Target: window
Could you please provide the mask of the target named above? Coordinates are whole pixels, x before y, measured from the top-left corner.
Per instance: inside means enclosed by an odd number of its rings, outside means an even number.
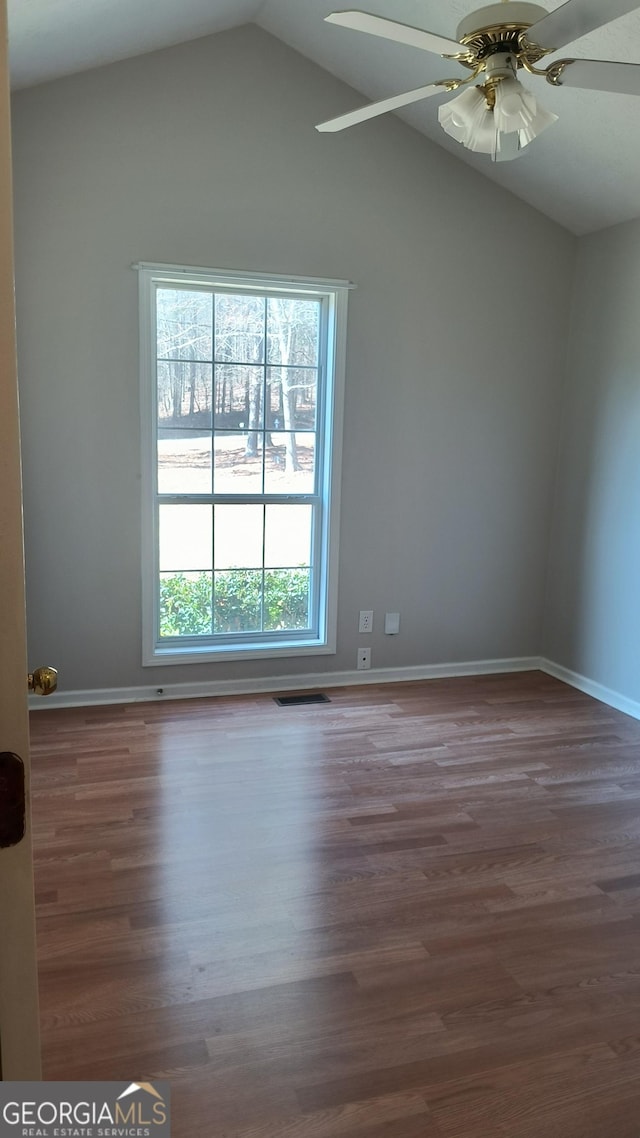
[[[143,662],[148,665],[247,656],[302,655],[335,650],[338,500],[347,296],[347,282],[274,278],[166,266],[140,265],[143,456]]]

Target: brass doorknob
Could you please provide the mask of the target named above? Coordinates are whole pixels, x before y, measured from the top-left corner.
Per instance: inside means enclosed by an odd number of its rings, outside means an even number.
[[[43,696],[49,695],[56,691],[58,673],[53,667],[44,666],[37,669],[28,675],[28,689],[35,694]]]

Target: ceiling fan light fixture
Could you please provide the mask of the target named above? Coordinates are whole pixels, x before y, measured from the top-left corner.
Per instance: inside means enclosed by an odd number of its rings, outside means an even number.
[[[495,157],[497,145],[497,137],[493,111],[489,106],[482,88],[472,87],[438,109],[438,118],[441,126],[448,135],[468,149],[474,152],[487,154]]]
[[[521,147],[525,147],[545,130],[558,120],[558,116],[542,107],[538,106],[530,122],[522,128],[519,132],[520,143]]]
[[[494,113],[496,128],[503,133],[508,133],[521,130],[532,122],[535,116],[537,108],[535,97],[525,90],[517,79],[513,77],[502,80],[495,85],[495,102]]]
[[[439,108],[439,121],[444,111],[451,120],[451,124],[457,128],[467,129],[470,119],[480,106],[484,107],[485,103],[484,97],[478,87],[471,87],[466,89],[455,98]]]
[[[534,95],[521,85],[515,75],[507,73],[495,78],[484,86],[469,88],[439,108],[438,119],[444,131],[456,141],[471,151],[490,155],[494,161],[508,161],[519,156],[523,149],[559,117],[539,106]]]
[[[472,87],[467,89],[455,98],[441,106],[438,111],[438,119],[445,132],[468,148],[473,148],[472,143],[477,133],[487,126],[487,119],[492,118],[483,93],[479,87]]]
[[[473,152],[495,156],[497,139],[492,112],[486,107],[481,115],[477,116],[476,121],[470,135],[470,139],[465,145]]]
[[[558,120],[558,116],[539,106],[534,95],[522,86],[514,76],[502,80],[495,85],[495,99],[494,118],[496,130],[501,134],[518,133],[521,147],[525,147],[544,130]]]

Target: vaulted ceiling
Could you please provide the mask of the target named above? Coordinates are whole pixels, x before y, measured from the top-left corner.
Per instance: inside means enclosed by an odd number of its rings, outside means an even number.
[[[326,24],[323,17],[336,8],[356,7],[452,38],[461,19],[480,5],[472,0],[348,0],[177,0],[9,0],[10,46],[13,86],[17,89],[245,24],[253,21],[357,90],[364,98],[345,93],[344,105],[327,107],[327,118],[347,111],[370,99],[379,99],[463,72],[461,68],[417,49]],[[517,161],[494,165],[489,158],[471,153],[444,134],[437,121],[439,96],[397,112],[405,121],[444,148],[575,233],[584,233],[640,215],[640,97],[553,87],[528,75],[525,80],[544,106],[559,115],[559,121],[536,140]],[[565,47],[558,55],[640,62],[640,0],[639,9]],[[319,145],[342,147],[350,145],[348,133],[318,137]],[[351,128],[362,132],[377,129],[369,122]],[[559,6],[556,0],[536,0],[550,10]]]

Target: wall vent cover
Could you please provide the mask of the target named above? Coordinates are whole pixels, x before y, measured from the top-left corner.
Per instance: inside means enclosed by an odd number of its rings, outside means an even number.
[[[324,693],[304,693],[295,695],[273,697],[275,702],[280,706],[291,706],[317,704],[331,702],[330,698]]]

